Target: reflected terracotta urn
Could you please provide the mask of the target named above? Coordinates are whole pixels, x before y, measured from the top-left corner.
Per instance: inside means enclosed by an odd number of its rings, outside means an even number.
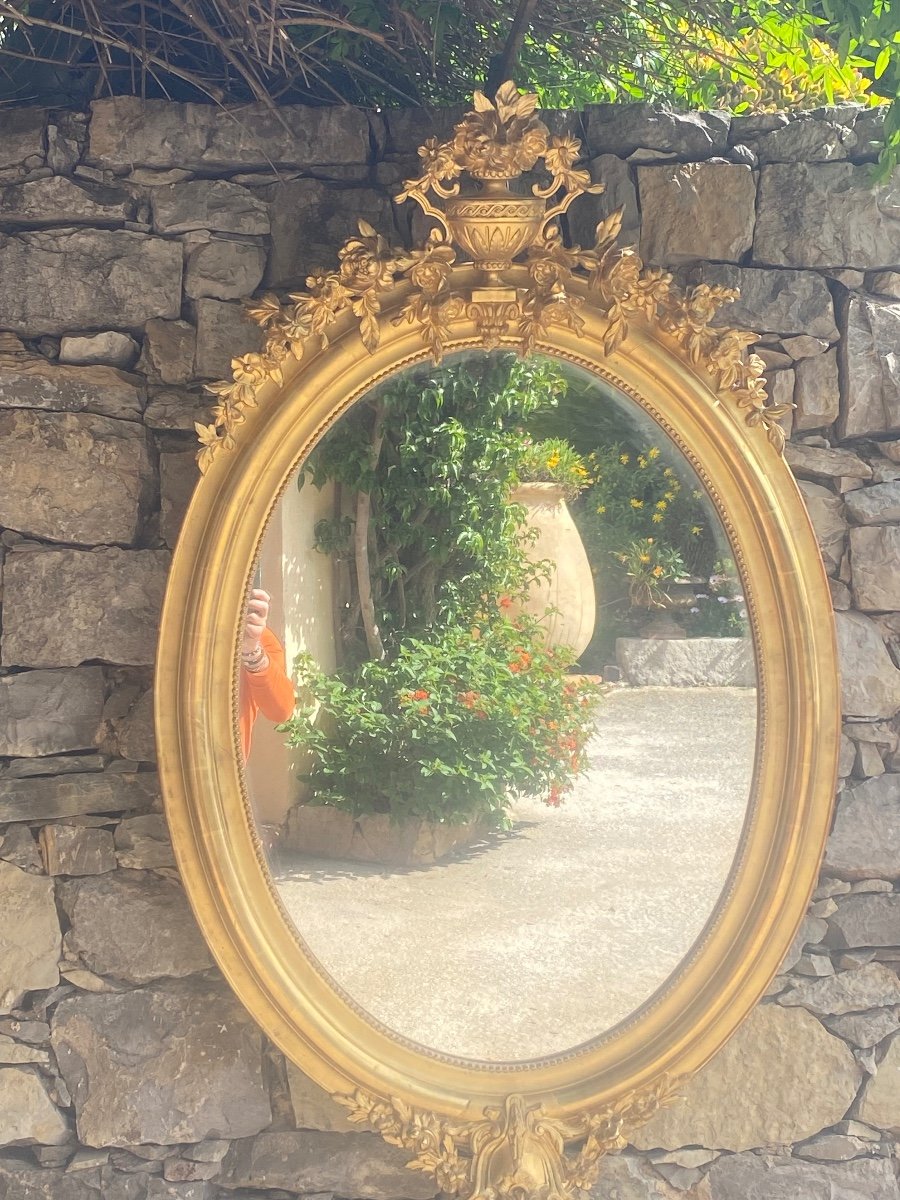
[[[594,633],[596,614],[596,599],[593,575],[582,540],[566,503],[563,485],[550,482],[535,482],[518,485],[510,494],[510,502],[522,505],[526,510],[526,523],[538,535],[526,543],[525,550],[530,562],[550,564],[549,572],[541,574],[531,587],[527,601],[519,608],[540,621],[550,646],[568,645],[577,659],[588,646]]]

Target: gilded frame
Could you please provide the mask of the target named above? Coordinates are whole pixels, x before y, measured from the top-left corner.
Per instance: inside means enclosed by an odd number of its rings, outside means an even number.
[[[760,364],[745,359],[749,336],[710,327],[711,312],[727,297],[701,290],[683,297],[665,277],[614,251],[611,260],[570,262],[554,274],[541,268],[560,246],[552,233],[527,263],[478,257],[472,266],[432,252],[457,237],[457,230],[429,239],[430,250],[394,255],[365,227],[343,250],[345,297],[322,307],[329,276],[313,281],[311,296],[265,301],[254,310],[269,335],[264,353],[235,361],[235,381],[214,387],[221,400],[212,425],[201,428],[203,475],[190,507],[173,562],[160,635],[156,702],[160,774],[178,867],[201,928],[225,977],[256,1022],[290,1059],[350,1110],[351,1118],[410,1150],[412,1167],[433,1172],[441,1188],[471,1198],[513,1191],[541,1197],[567,1196],[593,1182],[601,1155],[624,1145],[628,1134],[713,1055],[761,997],[796,933],[815,882],[830,819],[839,743],[838,679],[830,595],[812,528],[782,452],[780,417],[759,387]],[[292,472],[325,429],[371,386],[410,363],[482,345],[547,353],[584,367],[632,397],[672,436],[701,477],[732,541],[748,598],[760,684],[760,728],[755,793],[736,866],[716,911],[686,961],[655,996],[609,1034],[570,1052],[526,1063],[476,1064],[417,1048],[374,1023],[320,971],[281,909],[252,819],[236,751],[236,652],[246,593],[265,524]],[[416,263],[439,268],[416,275]]]

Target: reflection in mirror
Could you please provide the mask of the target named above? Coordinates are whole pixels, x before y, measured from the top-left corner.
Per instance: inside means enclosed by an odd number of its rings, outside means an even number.
[[[687,459],[641,407],[605,382],[556,360],[479,352],[401,373],[363,398],[325,436],[286,488],[264,537],[241,649],[241,726],[248,789],[283,905],[321,967],[368,1014],[396,1033],[441,1053],[490,1061],[517,1061],[563,1052],[607,1032],[650,999],[684,959],[715,908],[735,857],[751,794],[757,719],[753,648],[739,579],[720,520]]]

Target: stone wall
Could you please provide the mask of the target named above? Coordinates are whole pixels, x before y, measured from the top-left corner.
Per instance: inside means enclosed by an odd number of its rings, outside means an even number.
[[[201,387],[257,340],[237,301],[260,286],[288,289],[333,253],[358,216],[401,238],[410,214],[389,199],[434,123],[419,113],[364,114],[350,109],[219,112],[211,107],[120,99],[94,103],[90,114],[23,109],[0,112],[0,546],[3,553],[0,734],[0,1199],[135,1200],[337,1194],[350,1200],[427,1199],[434,1189],[375,1135],[357,1132],[259,1035],[220,981],[184,901],[167,840],[154,769],[150,692],[156,621],[171,550],[194,478],[192,421],[208,406]],[[900,949],[900,756],[896,715],[900,700],[900,182],[866,187],[878,143],[877,115],[847,106],[796,116],[675,115],[606,106],[552,120],[585,136],[593,174],[609,184],[606,196],[581,199],[570,226],[580,241],[611,206],[626,204],[625,238],[685,279],[739,284],[743,297],[724,319],[758,330],[774,397],[796,402],[790,460],[805,492],[830,573],[845,675],[841,793],[823,875],[798,941],[763,1005],[675,1107],[638,1135],[636,1150],[610,1162],[596,1195],[621,1200],[828,1197],[898,1200],[893,1154],[900,1125]]]

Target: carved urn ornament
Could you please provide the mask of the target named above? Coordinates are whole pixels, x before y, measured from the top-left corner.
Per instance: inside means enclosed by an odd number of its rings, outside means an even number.
[[[156,704],[162,785],[178,864],[201,929],[232,988],[266,1034],[345,1109],[354,1123],[404,1150],[410,1168],[433,1175],[436,1188],[467,1200],[570,1200],[596,1183],[603,1156],[620,1148],[719,1049],[765,992],[805,915],[829,825],[839,736],[838,686],[829,591],[812,530],[782,454],[787,406],[769,403],[751,333],[712,326],[713,317],[738,293],[707,284],[681,292],[665,270],[644,268],[634,249],[618,247],[622,210],[600,220],[592,247],[566,246],[558,220],[581,195],[604,191],[578,163],[579,141],[550,133],[530,96],[505,83],[492,101],[481,94],[447,141],[431,139],[420,148],[421,175],[405,183],[397,199],[418,205],[431,230],[417,246],[396,248],[364,221],[340,249],[336,268],[313,272],[297,294],[256,298],[246,307],[265,334],[264,348],[233,359],[233,378],[208,386],[216,398],[210,423],[198,425],[200,479],[175,555],[162,623]],[[737,822],[733,856],[676,964],[607,1026],[570,1036],[562,1019],[550,1049],[482,1059],[403,1031],[373,1012],[366,983],[347,985],[310,948],[318,929],[291,918],[264,847],[238,741],[239,634],[266,530],[275,524],[282,498],[296,496],[297,470],[341,417],[397,377],[424,364],[483,358],[499,349],[511,356],[547,355],[636,413],[694,477],[740,578],[757,681],[746,803]],[[595,965],[576,978],[571,960],[541,990],[578,998],[586,1009],[620,983],[610,954],[584,943],[579,956]],[[475,1004],[479,980],[448,953],[442,984]],[[528,878],[480,917],[478,935],[487,938],[498,903],[515,906]],[[528,998],[511,989],[492,1018],[499,1025]],[[579,897],[560,898],[553,919],[564,926]],[[540,958],[546,947],[539,941],[522,958]],[[426,938],[440,949],[440,928]]]
[[[348,310],[357,318],[363,343],[371,353],[379,345],[381,301],[403,279],[411,285],[409,297],[391,323],[416,327],[436,363],[442,360],[451,322],[465,315],[475,324],[485,350],[512,343],[527,355],[554,326],[583,333],[581,311],[586,298],[575,285],[584,283],[590,303],[608,318],[602,350],[610,356],[626,338],[629,319],[639,315],[658,322],[694,364],[702,362],[752,425],[760,424],[780,450],[785,434],[779,423],[792,406],[769,404],[762,377],[764,365],[759,356],[744,353],[756,335],[709,326],[719,308],[737,298],[737,290],[703,284],[683,293],[674,287],[670,272],[645,268],[634,250],[615,245],[622,225],[622,208],[598,224],[594,248],[566,247],[557,220],[582,193],[603,193],[604,184],[591,184],[589,172],[576,166],[581,144],[572,137],[552,135],[536,114],[537,96],[520,94],[511,81],[499,88],[494,103],[476,91],[475,109],[462,120],[447,143],[431,138],[419,149],[423,174],[405,183],[397,201],[413,200],[435,224],[421,249],[395,249],[365,221],[339,251],[339,269],[308,276],[308,292],[291,295],[287,306],[270,294],[247,306],[248,314],[267,331],[265,350],[233,360],[234,380],[208,385],[219,400],[212,425],[196,427],[203,446],[198,459],[204,471],[219,447],[233,445],[231,435],[266,380],[281,384],[285,360],[308,355],[310,335],[324,347],[338,315]],[[532,184],[531,195],[514,193],[510,185],[542,161],[551,179],[546,185]],[[454,278],[458,244],[473,261],[476,280],[461,287]],[[515,265],[522,280],[511,283],[508,272]]]

